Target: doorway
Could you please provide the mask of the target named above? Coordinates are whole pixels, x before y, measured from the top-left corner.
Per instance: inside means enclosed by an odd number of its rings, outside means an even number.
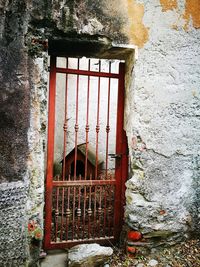
[[[123,222],[123,213],[125,184],[128,174],[128,156],[126,135],[123,129],[124,117],[124,85],[125,63],[117,60],[111,60],[88,58],[71,58],[51,56],[50,61],[50,76],[48,130],[47,175],[46,179],[45,212],[45,240],[44,244],[46,249],[66,248],[82,243],[96,242],[103,244],[110,242],[114,243],[118,241]]]

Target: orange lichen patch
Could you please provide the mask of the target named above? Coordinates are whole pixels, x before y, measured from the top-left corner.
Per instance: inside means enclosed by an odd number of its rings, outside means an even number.
[[[187,30],[190,19],[192,18],[193,26],[196,28],[200,28],[200,0],[186,0],[185,5],[185,12],[183,16],[183,17],[186,21],[185,27],[185,30]]]
[[[148,40],[148,28],[145,27],[142,20],[143,20],[144,12],[144,5],[140,3],[136,3],[136,1],[134,0],[127,0],[127,4],[128,20],[129,20],[128,25],[128,34],[131,43],[136,45],[139,47],[143,47],[144,45]]]
[[[162,11],[165,12],[169,10],[172,10],[177,8],[177,0],[160,0],[160,3],[162,7]]]

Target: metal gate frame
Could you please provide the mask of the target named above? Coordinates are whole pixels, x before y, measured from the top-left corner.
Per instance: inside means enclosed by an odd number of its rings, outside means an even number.
[[[123,128],[124,120],[124,94],[125,90],[124,85],[125,67],[125,63],[119,63],[119,73],[117,74],[113,73],[101,72],[86,70],[63,68],[56,67],[56,56],[51,56],[50,61],[49,103],[48,118],[48,133],[47,156],[47,169],[46,180],[45,203],[45,223],[44,246],[45,249],[61,249],[71,247],[77,244],[84,243],[96,242],[101,244],[105,244],[110,242],[115,243],[119,240],[120,233],[122,228],[125,202],[125,185],[128,175],[128,150],[126,133]],[[116,142],[116,154],[120,154],[120,159],[116,159],[115,176],[115,180],[93,180],[59,181],[53,180],[53,172],[54,150],[55,109],[56,87],[56,73],[61,73],[82,75],[100,77],[116,78],[119,80],[118,85],[117,121]],[[53,188],[75,186],[77,183],[85,185],[99,185],[110,184],[115,185],[114,224],[114,235],[110,238],[101,238],[78,240],[55,242],[51,241],[52,206],[52,196]]]

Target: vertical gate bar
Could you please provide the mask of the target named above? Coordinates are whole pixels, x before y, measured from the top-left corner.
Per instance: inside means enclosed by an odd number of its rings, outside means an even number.
[[[109,194],[108,199],[108,233],[112,232],[111,231],[111,208],[112,210],[111,206],[112,208],[111,193],[111,186],[108,186],[109,190],[108,189]]]
[[[77,237],[79,240],[80,234],[79,232],[80,228],[80,223],[81,211],[80,207],[81,199],[81,189],[79,184],[78,189],[78,204],[77,215],[78,219],[77,226],[78,230],[77,228]],[[79,175],[79,180],[81,180],[81,175]]]
[[[99,192],[99,200],[98,215],[98,220],[99,218],[98,225],[98,237],[100,237],[101,222],[102,208],[101,209],[102,203],[101,204],[102,198],[102,185],[100,185]]]
[[[95,228],[97,227],[95,227],[97,223],[97,219],[96,208],[96,203],[97,205],[96,200],[96,194],[97,192],[96,187],[97,187],[95,184],[94,188],[95,186],[94,193],[94,214],[93,229],[93,237],[95,237],[95,233],[96,229]]]
[[[73,200],[72,215],[72,240],[74,240],[74,236],[75,232],[74,230],[75,228],[75,208],[76,194],[76,188],[74,185],[73,190]]]
[[[91,218],[92,214],[91,203],[91,186],[89,186],[89,200],[88,215],[88,238],[90,238],[91,232]],[[90,180],[92,180],[91,173],[90,175]]]
[[[76,93],[76,115],[75,132],[75,151],[74,168],[74,180],[76,180],[76,174],[77,156],[77,147],[78,129],[78,106],[79,86],[79,73],[77,76]],[[75,228],[75,217],[76,195],[76,188],[74,185],[73,194],[73,209],[72,228],[72,240],[74,240]],[[80,60],[78,57],[78,68],[77,68],[79,71],[79,66]]]
[[[62,196],[61,211],[61,222],[60,237],[61,242],[62,241],[63,235],[63,226],[64,212],[64,205],[65,191],[63,186],[62,191]]]
[[[51,55],[50,62],[50,72],[49,93],[49,102],[48,123],[48,134],[47,161],[47,173],[46,182],[45,203],[45,236],[44,245],[45,249],[49,248],[51,240],[51,236],[52,210],[52,188],[53,172],[54,150],[54,139],[55,117],[55,108],[56,86],[56,57],[52,56]]]
[[[79,105],[78,101],[79,93],[79,74],[77,74],[77,78],[76,91],[76,116],[75,131],[75,152],[74,167],[74,180],[76,180],[76,174],[77,158],[77,147],[78,131],[79,128],[78,123],[78,109]],[[78,71],[79,69],[80,60],[78,57]]]
[[[85,126],[86,134],[86,148],[85,163],[85,179],[86,181],[87,173],[87,167],[88,151],[88,141],[89,125],[89,101],[90,85],[90,76],[88,76],[87,92],[87,106],[86,121],[86,128]],[[88,65],[88,71],[90,71],[90,60],[89,58]]]
[[[67,202],[66,217],[66,242],[68,239],[69,227],[70,213],[70,187],[68,187],[67,190]],[[69,174],[68,180],[70,181],[70,176]]]
[[[83,206],[83,228],[82,235],[82,239],[84,239],[85,235],[85,227],[86,213],[86,186],[84,186],[84,199],[83,203],[84,201]]]
[[[105,237],[106,233],[106,219],[107,205],[107,195],[106,194],[107,186],[104,186],[104,222],[103,233]]]
[[[98,144],[99,132],[100,128],[99,121],[100,105],[100,77],[98,77],[98,95],[97,110],[97,117],[96,132],[96,162],[95,166],[96,164],[95,169],[95,180],[97,179],[98,171]],[[99,60],[99,73],[101,70],[101,60]],[[95,188],[96,190],[96,187]]]
[[[107,180],[108,166],[108,151],[109,137],[110,127],[109,123],[110,111],[110,83],[111,79],[109,76],[108,87],[108,95],[107,110],[107,119],[106,134],[106,178]],[[111,60],[109,63],[109,73],[111,73]]]
[[[62,178],[63,182],[65,179],[65,172],[66,164],[65,160],[66,152],[67,132],[67,119],[68,121],[67,115],[68,97],[68,74],[66,74],[65,92],[65,102],[64,117],[64,121],[63,128],[64,132],[63,149],[63,163]],[[62,200],[61,217],[61,224],[60,235],[60,239],[62,242],[63,234],[63,228],[64,210],[64,201],[65,191],[63,186],[62,191]],[[66,68],[68,68],[68,58],[66,58]]]
[[[68,117],[67,109],[68,105],[68,74],[66,74],[65,93],[65,100],[64,121],[63,128],[64,132],[63,149],[63,162],[62,179],[64,182],[65,178],[65,170],[66,164],[65,160],[66,152],[67,133],[67,129],[68,125],[67,124],[68,120],[67,116]],[[66,58],[66,68],[68,68],[68,58]]]
[[[119,71],[118,92],[117,113],[117,120],[116,141],[116,154],[122,154],[122,144],[123,134],[122,134],[124,119],[124,84],[125,64],[120,62],[119,67]],[[114,208],[115,212],[114,217],[114,226],[115,224],[114,231],[114,235],[116,239],[119,238],[120,233],[122,225],[121,219],[122,217],[121,210],[121,206],[122,182],[122,170],[123,168],[121,159],[116,159],[115,170],[116,185],[115,192],[115,204]]]
[[[57,242],[58,228],[58,224],[59,208],[59,192],[60,190],[59,189],[61,188],[57,187],[56,190],[56,203],[55,218],[55,242]],[[59,180],[59,176],[57,176],[58,182]]]

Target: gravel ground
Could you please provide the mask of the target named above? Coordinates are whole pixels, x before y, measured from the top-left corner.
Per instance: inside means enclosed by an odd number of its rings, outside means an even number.
[[[155,254],[153,253],[148,256],[137,255],[133,258],[128,258],[123,250],[116,249],[109,263],[104,267],[121,267],[119,266],[126,267],[148,267],[152,266],[161,267],[200,267],[200,240],[191,240],[186,242],[181,243],[170,248],[165,248],[161,250]]]

